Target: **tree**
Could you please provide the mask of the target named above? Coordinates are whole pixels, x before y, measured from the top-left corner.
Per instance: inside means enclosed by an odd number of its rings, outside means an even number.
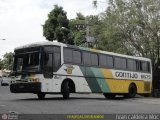
[[[0,61],[0,71],[3,67],[3,62],[1,58]]]
[[[95,16],[93,15],[85,16],[81,13],[77,13],[77,17],[74,19],[70,20],[70,24],[69,24],[71,32],[72,30],[74,40],[76,45],[81,46],[87,47],[86,37],[87,35],[89,36],[96,37],[96,35],[98,35],[100,31],[99,32],[99,27],[100,23],[99,18],[96,14]],[[94,47],[94,44],[93,46],[91,45],[90,47]]]
[[[84,27],[83,28],[83,24],[85,26],[86,22],[85,21],[85,16],[81,13],[77,13],[77,17],[75,19],[71,19],[69,22],[70,31],[72,31],[72,39],[74,39],[74,41],[75,45],[79,46],[83,44],[85,41],[86,28]]]
[[[43,34],[46,38],[46,39],[50,41],[57,40],[59,41],[57,42],[61,42],[70,44],[74,44],[74,42],[71,38],[70,40],[69,33],[70,32],[62,29],[63,27],[69,29],[69,20],[67,18],[66,12],[62,9],[64,8],[57,6],[59,5],[54,5],[54,9],[48,14],[48,19],[46,20],[44,25],[43,26]]]
[[[158,0],[128,0],[130,1],[122,0],[110,0],[110,2],[106,11],[102,16],[103,25],[101,30],[102,32],[100,42],[100,46],[104,49],[109,49],[109,51],[115,51],[121,53],[129,54],[139,56],[147,57],[151,59],[152,60],[153,68],[156,69],[160,60],[159,55],[160,57],[160,52],[159,48],[160,44],[160,14],[159,16],[160,10],[160,1]]]
[[[90,47],[97,48],[101,49],[99,45],[98,47],[98,44],[100,36],[99,36],[101,33],[102,32],[101,29],[103,25],[102,26],[102,22],[99,15],[90,15],[86,17],[87,25],[88,25],[87,32],[88,32],[87,35],[93,38],[91,44],[90,42]]]
[[[0,61],[1,69],[4,69],[11,70],[13,65],[13,53],[11,52],[7,53],[5,53],[2,60]]]
[[[124,46],[122,40],[124,38],[120,38],[122,37],[119,32],[119,29],[115,26],[117,26],[118,23],[119,25],[117,18],[118,17],[117,14],[116,14],[112,11],[110,7],[108,7],[108,9],[103,13],[101,13],[100,18],[100,22],[99,26],[100,25],[98,30],[100,31],[97,36],[98,45],[99,49],[101,49],[107,51],[119,53],[126,54],[131,54],[133,53],[129,53]]]

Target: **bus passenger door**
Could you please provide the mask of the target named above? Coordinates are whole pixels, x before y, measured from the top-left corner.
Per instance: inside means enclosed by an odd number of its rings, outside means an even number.
[[[43,73],[44,79],[42,83],[42,91],[45,92],[52,92],[52,86],[53,72],[53,54],[51,53],[45,52],[43,58],[44,56],[43,69]]]
[[[53,54],[51,53],[45,53],[44,64],[43,69],[43,73],[45,78],[53,78]]]
[[[58,73],[59,68],[60,70],[61,64],[61,59],[60,52],[58,52],[54,51],[53,58],[53,70],[54,74],[53,78],[52,82],[53,80],[52,86],[52,90],[55,92],[60,92],[61,88],[60,90],[61,86],[61,81],[64,79],[60,76],[62,75],[58,75],[61,73]]]

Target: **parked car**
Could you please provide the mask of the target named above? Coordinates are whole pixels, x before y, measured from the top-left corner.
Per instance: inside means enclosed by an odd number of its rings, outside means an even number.
[[[2,76],[1,79],[2,79],[1,82],[1,86],[9,86],[10,82],[10,78],[5,76]]]

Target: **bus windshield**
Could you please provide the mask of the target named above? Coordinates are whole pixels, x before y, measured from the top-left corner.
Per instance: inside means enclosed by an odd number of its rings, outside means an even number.
[[[40,57],[39,59],[40,53],[38,52],[35,52],[31,53],[27,53],[16,55],[15,54],[14,69],[15,72],[28,71],[28,72],[30,71],[34,72],[39,70],[40,66]]]

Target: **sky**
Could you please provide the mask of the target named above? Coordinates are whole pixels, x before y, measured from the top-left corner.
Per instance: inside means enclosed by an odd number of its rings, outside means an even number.
[[[95,15],[97,14],[105,11],[107,4],[108,3],[102,2],[107,0],[101,0],[98,4],[98,5],[97,9],[93,7],[93,3],[92,5],[93,0],[0,0],[0,57],[1,59],[5,53],[8,52],[13,52],[16,47],[27,44],[40,41],[46,41],[45,37],[43,37],[43,35],[42,26],[47,18],[48,13],[53,9],[54,9],[54,5],[56,4],[63,7],[63,8],[67,13],[67,15],[68,19],[72,19],[76,17],[76,13],[80,12],[86,16],[87,15]],[[1,40],[2,39],[7,39],[5,40]]]

